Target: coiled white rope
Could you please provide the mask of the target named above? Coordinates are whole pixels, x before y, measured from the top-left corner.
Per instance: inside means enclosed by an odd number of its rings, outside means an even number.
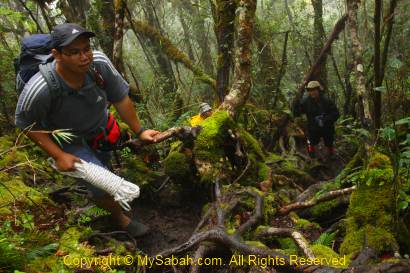
[[[102,167],[92,163],[81,160],[81,163],[75,163],[76,171],[70,172],[65,172],[59,171],[55,164],[54,158],[49,158],[48,161],[53,168],[61,173],[69,176],[83,179],[93,185],[105,191],[114,197],[114,200],[119,203],[124,210],[129,211],[131,208],[129,204],[133,199],[138,198],[140,194],[140,190],[138,186],[118,176],[106,169]]]

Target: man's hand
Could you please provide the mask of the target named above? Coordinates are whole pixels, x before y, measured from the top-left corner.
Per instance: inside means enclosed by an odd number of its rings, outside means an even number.
[[[75,171],[75,166],[73,165],[77,162],[81,162],[81,159],[69,153],[65,153],[64,151],[59,157],[55,158],[55,164],[58,169],[59,170],[64,172],[65,171]]]
[[[160,133],[159,131],[149,129],[144,131],[143,131],[140,136],[140,139],[145,142],[155,142],[154,136]]]

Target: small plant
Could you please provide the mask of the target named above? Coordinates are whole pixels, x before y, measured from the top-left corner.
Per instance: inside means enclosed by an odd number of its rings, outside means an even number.
[[[322,245],[326,246],[331,247],[333,242],[334,242],[337,232],[336,230],[335,232],[331,233],[325,232],[321,234],[319,238],[314,241],[313,244],[318,245]]]

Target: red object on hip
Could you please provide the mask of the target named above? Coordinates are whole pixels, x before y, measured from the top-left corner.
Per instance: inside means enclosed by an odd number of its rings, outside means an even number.
[[[91,148],[96,149],[106,150],[110,150],[114,148],[116,144],[119,140],[121,135],[121,131],[119,126],[117,122],[111,113],[109,113],[108,118],[107,124],[104,130],[92,139],[90,144]]]

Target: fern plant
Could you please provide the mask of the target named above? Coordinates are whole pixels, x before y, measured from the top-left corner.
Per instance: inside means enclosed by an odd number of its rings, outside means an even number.
[[[331,247],[333,242],[335,239],[337,233],[336,231],[332,233],[325,232],[321,234],[319,238],[314,241],[313,244],[318,245],[322,245],[326,246]]]

